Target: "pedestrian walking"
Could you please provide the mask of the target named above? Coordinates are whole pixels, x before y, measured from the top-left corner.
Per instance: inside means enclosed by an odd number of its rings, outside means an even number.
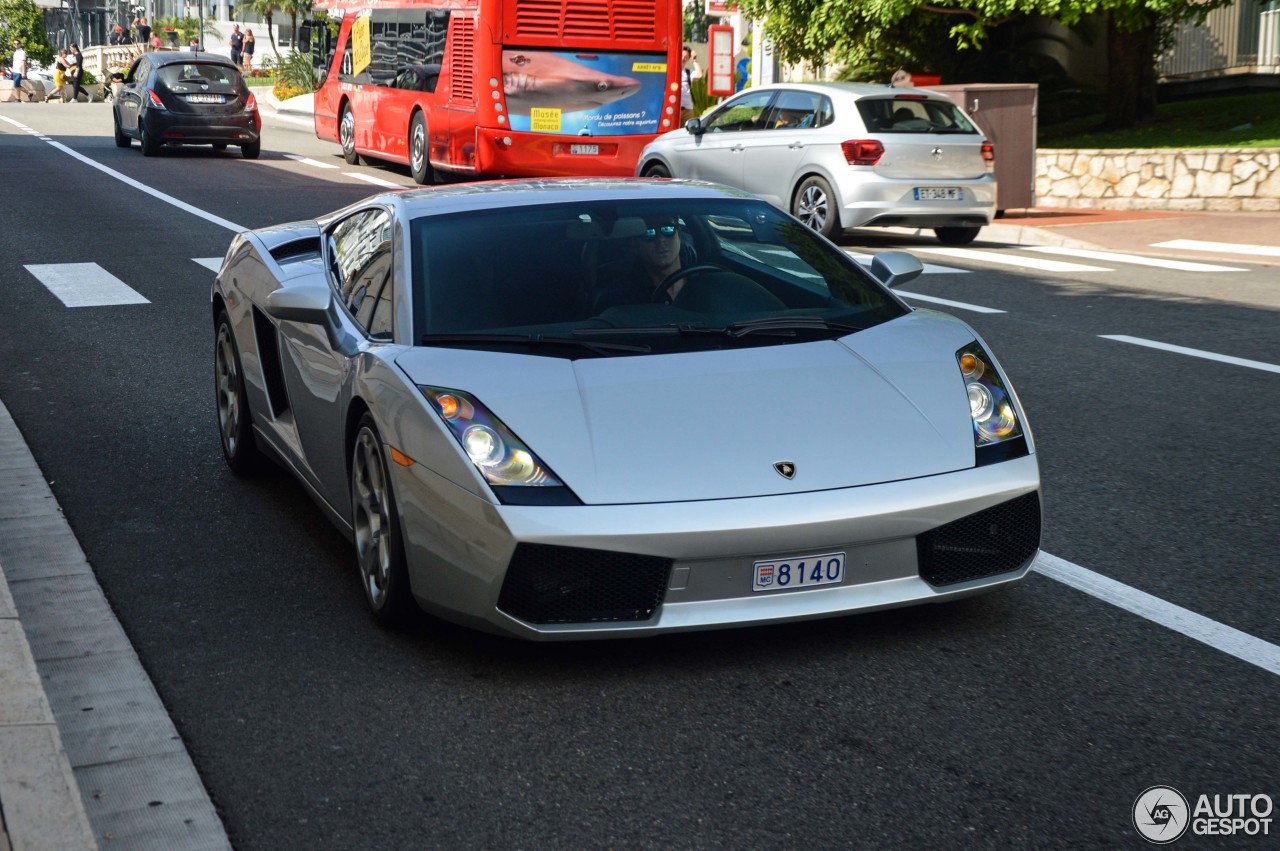
[[[27,73],[27,55],[19,39],[13,39],[13,54],[10,64],[10,74],[17,103],[22,103],[23,96],[22,82]]]
[[[66,73],[68,66],[68,52],[65,48],[59,50],[57,58],[55,62],[54,77],[55,86],[60,102],[67,102],[68,98],[67,91],[67,77]],[[51,92],[50,99],[54,96]]]
[[[232,63],[238,67],[241,66],[243,57],[242,54],[245,37],[241,31],[239,24],[233,25],[233,31],[229,38],[230,50],[230,56]]]
[[[251,29],[246,29],[244,39],[242,51],[244,63],[243,70],[246,74],[250,73],[255,49],[256,41]]]
[[[87,100],[93,100],[81,83],[84,70],[84,59],[77,44],[73,43],[69,45],[67,60],[67,69],[66,73],[68,84],[71,88],[70,99],[73,103],[78,101],[78,96],[82,91],[85,95]]]
[[[703,78],[703,71],[694,52],[690,46],[684,45],[682,53],[681,102],[680,122],[682,126],[692,118],[697,117],[692,95],[692,81]]]

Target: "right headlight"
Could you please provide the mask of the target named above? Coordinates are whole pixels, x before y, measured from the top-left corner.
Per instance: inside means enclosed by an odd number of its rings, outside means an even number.
[[[1022,452],[1001,454],[1005,457],[1026,453],[1024,432],[1013,403],[1012,397],[992,360],[976,341],[957,351],[958,364],[965,384],[974,431],[975,447],[980,448],[1017,441],[1022,444]]]

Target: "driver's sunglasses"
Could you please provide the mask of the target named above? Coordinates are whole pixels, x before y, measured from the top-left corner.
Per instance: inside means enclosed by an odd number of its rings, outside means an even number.
[[[677,225],[665,225],[655,228],[651,227],[647,228],[642,238],[646,241],[655,241],[660,234],[664,237],[670,238],[674,236],[677,229]]]

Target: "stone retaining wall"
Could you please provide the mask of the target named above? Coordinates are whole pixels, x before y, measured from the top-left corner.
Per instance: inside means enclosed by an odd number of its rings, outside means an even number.
[[[1220,149],[1077,150],[1045,149],[1037,150],[1036,206],[1120,210],[1214,211],[1280,211],[1280,149]]]

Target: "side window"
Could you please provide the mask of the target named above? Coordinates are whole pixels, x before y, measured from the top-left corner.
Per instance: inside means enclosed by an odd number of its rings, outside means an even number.
[[[713,114],[709,119],[707,125],[707,132],[730,132],[763,129],[763,118],[770,101],[776,92],[770,91],[763,91],[743,95]]]
[[[766,121],[768,129],[801,129],[819,126],[819,120],[823,97],[815,93],[796,91],[782,91],[778,96]]]
[[[355,321],[373,338],[388,341],[392,340],[392,228],[390,215],[383,209],[372,209],[359,212],[340,222],[331,232],[329,260],[335,289]]]
[[[447,10],[424,11],[408,9],[373,9],[370,18],[371,61],[367,70],[368,82],[373,85],[433,92],[443,56],[449,14]]]
[[[126,78],[126,84],[136,84],[144,81],[146,77],[148,64],[145,58],[140,58],[134,62],[129,71]]]

